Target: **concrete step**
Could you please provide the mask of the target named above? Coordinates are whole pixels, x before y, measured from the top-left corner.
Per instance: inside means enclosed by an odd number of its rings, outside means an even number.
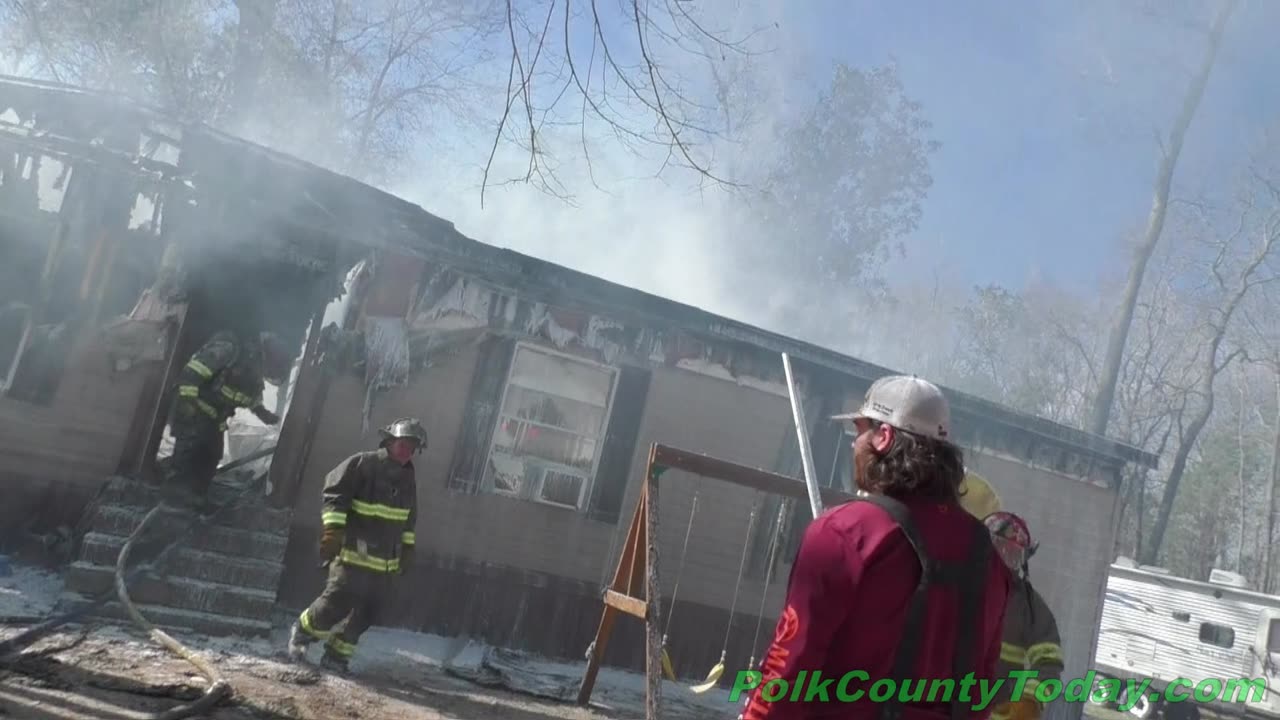
[[[181,577],[156,578],[143,575],[129,583],[128,592],[134,602],[255,620],[269,620],[275,604],[275,592],[251,589]],[[79,561],[70,565],[66,578],[66,588],[87,596],[94,596],[114,588],[114,569]]]
[[[264,498],[249,501],[245,506],[233,511],[226,511],[217,518],[214,525],[264,532],[287,532],[291,521],[290,510],[269,507]],[[161,501],[158,488],[128,478],[112,477],[104,484],[95,500],[97,505],[112,505],[135,508],[144,514]],[[230,499],[239,491],[216,483],[209,492],[213,502],[222,502]]]
[[[272,624],[267,620],[256,620],[135,602],[135,607],[144,618],[161,629],[171,632],[189,631],[211,636],[228,636],[235,635],[257,637],[270,635]],[[123,625],[133,625],[132,620],[118,601],[112,601],[92,612],[88,617],[117,622]],[[90,598],[75,592],[65,592],[60,599],[56,612],[68,612],[90,603]]]
[[[283,563],[251,558],[241,558],[182,546],[173,550],[167,563],[169,574],[173,576],[266,591],[275,592],[284,569]],[[114,569],[118,555],[128,537],[94,532],[89,532],[82,538],[78,560],[87,564]]]
[[[184,545],[196,549],[238,557],[277,562],[282,562],[288,541],[288,526],[280,528],[278,532],[265,532],[214,525],[184,540]],[[92,513],[87,525],[88,532],[123,537],[127,538],[144,518],[147,511],[120,505],[104,504],[98,506]],[[164,530],[181,531],[181,521],[166,523],[162,520],[153,520],[153,524],[158,524]]]

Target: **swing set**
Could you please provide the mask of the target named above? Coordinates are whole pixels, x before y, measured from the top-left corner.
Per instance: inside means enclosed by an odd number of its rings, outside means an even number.
[[[762,495],[778,495],[786,498],[779,506],[769,546],[769,559],[756,629],[756,641],[748,668],[754,666],[767,589],[772,578],[775,555],[784,518],[792,500],[816,500],[808,494],[814,489],[820,493],[822,503],[829,506],[854,500],[854,496],[832,488],[813,488],[795,478],[656,443],[651,446],[643,485],[612,581],[603,594],[604,608],[595,638],[588,648],[586,669],[576,702],[584,706],[589,703],[601,662],[619,612],[645,621],[646,669],[646,720],[657,720],[663,679],[676,680],[666,646],[671,617],[662,625],[660,615],[660,587],[658,581],[658,505],[659,477],[668,469],[680,470],[698,476],[671,599],[673,612],[703,480],[709,478],[757,490],[749,520],[720,658],[702,682],[689,688],[696,693],[704,693],[717,685],[726,668],[726,653],[752,533],[756,523]]]

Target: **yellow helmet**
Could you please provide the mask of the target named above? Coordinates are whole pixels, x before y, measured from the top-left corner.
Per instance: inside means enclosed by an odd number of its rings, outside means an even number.
[[[1001,509],[1001,501],[998,494],[992,485],[985,478],[968,469],[960,487],[960,504],[969,513],[980,520]]]

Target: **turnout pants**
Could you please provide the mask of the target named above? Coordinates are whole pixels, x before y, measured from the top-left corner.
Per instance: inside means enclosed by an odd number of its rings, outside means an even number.
[[[298,624],[311,639],[325,641],[325,653],[345,662],[353,655],[360,637],[377,619],[378,604],[392,587],[392,574],[344,565],[336,560],[330,565],[328,580],[324,591],[299,617]]]
[[[204,497],[207,493],[219,463],[224,453],[224,441],[222,429],[212,420],[199,417],[184,416],[184,408],[191,407],[185,403],[179,403],[175,409],[169,425],[174,441],[174,448],[165,468],[164,481],[169,490],[185,489],[197,497]]]

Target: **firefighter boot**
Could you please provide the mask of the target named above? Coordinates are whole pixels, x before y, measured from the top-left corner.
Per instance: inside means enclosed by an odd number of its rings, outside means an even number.
[[[291,659],[295,661],[299,661],[303,660],[309,647],[315,640],[309,634],[304,631],[299,622],[295,621],[291,628],[288,643],[288,654]]]
[[[349,673],[349,668],[347,659],[333,652],[327,646],[320,662],[321,667],[341,675],[345,675]]]

